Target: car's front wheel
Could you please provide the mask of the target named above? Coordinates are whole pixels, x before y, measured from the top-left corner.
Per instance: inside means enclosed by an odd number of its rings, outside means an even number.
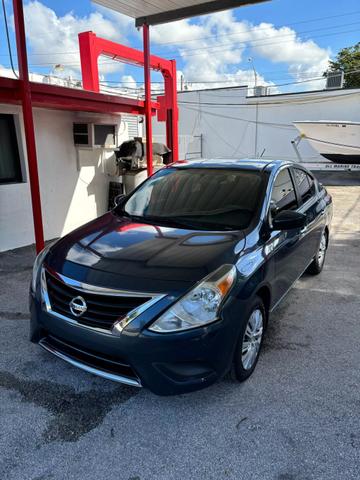
[[[266,322],[266,314],[264,305],[260,298],[255,298],[241,329],[240,336],[235,350],[233,364],[231,372],[231,377],[241,382],[245,380],[251,375],[255,368],[260,354]]]

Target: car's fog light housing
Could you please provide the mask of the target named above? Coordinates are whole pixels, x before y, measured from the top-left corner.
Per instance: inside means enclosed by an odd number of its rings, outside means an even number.
[[[211,323],[217,320],[220,306],[226,297],[234,283],[236,278],[236,270],[234,266],[230,265],[224,265],[218,269],[203,280],[188,293],[173,305],[150,326],[149,330],[160,333],[175,332],[191,329]]]
[[[36,292],[36,287],[39,275],[40,268],[49,250],[53,243],[44,248],[37,256],[34,262],[32,273],[32,277],[31,286],[32,292]]]

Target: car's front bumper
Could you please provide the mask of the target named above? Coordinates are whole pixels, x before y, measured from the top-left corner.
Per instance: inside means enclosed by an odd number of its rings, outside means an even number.
[[[230,318],[234,308],[224,308],[222,313],[225,318],[208,326],[180,333],[164,334],[155,333],[145,329],[123,331],[121,335],[96,331],[54,316],[42,308],[40,301],[30,294],[31,327],[31,340],[38,343],[45,349],[73,365],[95,374],[130,385],[147,387],[156,394],[167,395],[189,392],[208,386],[224,375],[230,366],[236,341],[237,329],[237,319]]]

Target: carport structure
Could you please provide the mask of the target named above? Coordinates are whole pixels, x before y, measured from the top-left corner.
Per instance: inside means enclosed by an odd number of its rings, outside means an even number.
[[[46,90],[46,85],[36,86],[29,81],[25,28],[22,0],[13,0],[14,18],[19,69],[19,80],[0,79],[0,97],[22,104],[33,215],[36,249],[38,253],[44,246],[44,240],[38,170],[32,106],[51,106],[51,108],[73,109],[80,108],[79,104],[88,105],[90,112],[100,108],[98,102],[103,102],[104,111],[111,112],[115,111],[144,114],[146,121],[146,149],[148,173],[152,173],[152,150],[151,146],[152,132],[151,118],[156,107],[151,97],[151,69],[160,70],[163,74],[168,94],[162,100],[165,113],[160,119],[167,121],[167,140],[173,151],[173,160],[177,159],[178,146],[176,91],[176,71],[173,63],[163,60],[163,65],[155,65],[150,54],[150,26],[219,11],[263,2],[269,0],[213,0],[209,1],[197,0],[94,0],[94,2],[134,18],[136,27],[143,27],[143,52],[139,59],[138,51],[123,50],[114,53],[109,41],[103,49],[103,39],[95,39],[87,32],[87,37],[83,37],[83,59],[91,60],[90,71],[84,65],[82,70],[88,73],[84,87],[96,92],[97,59],[99,55],[115,53],[113,59],[138,64],[144,66],[145,102],[115,97],[111,99],[88,92],[64,92],[72,89]]]

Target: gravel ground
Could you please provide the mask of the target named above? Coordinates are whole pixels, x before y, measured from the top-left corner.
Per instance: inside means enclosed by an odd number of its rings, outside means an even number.
[[[175,397],[157,397],[149,392],[112,383],[78,370],[46,353],[28,341],[27,293],[34,253],[29,247],[0,255],[0,353],[0,479],[5,480],[150,480],[226,479],[297,480],[335,480],[360,479],[360,320],[360,186],[334,186],[329,188],[334,198],[335,213],[331,243],[324,271],[319,277],[303,276],[278,309],[273,313],[263,352],[254,375],[242,385],[224,380],[205,390]]]

